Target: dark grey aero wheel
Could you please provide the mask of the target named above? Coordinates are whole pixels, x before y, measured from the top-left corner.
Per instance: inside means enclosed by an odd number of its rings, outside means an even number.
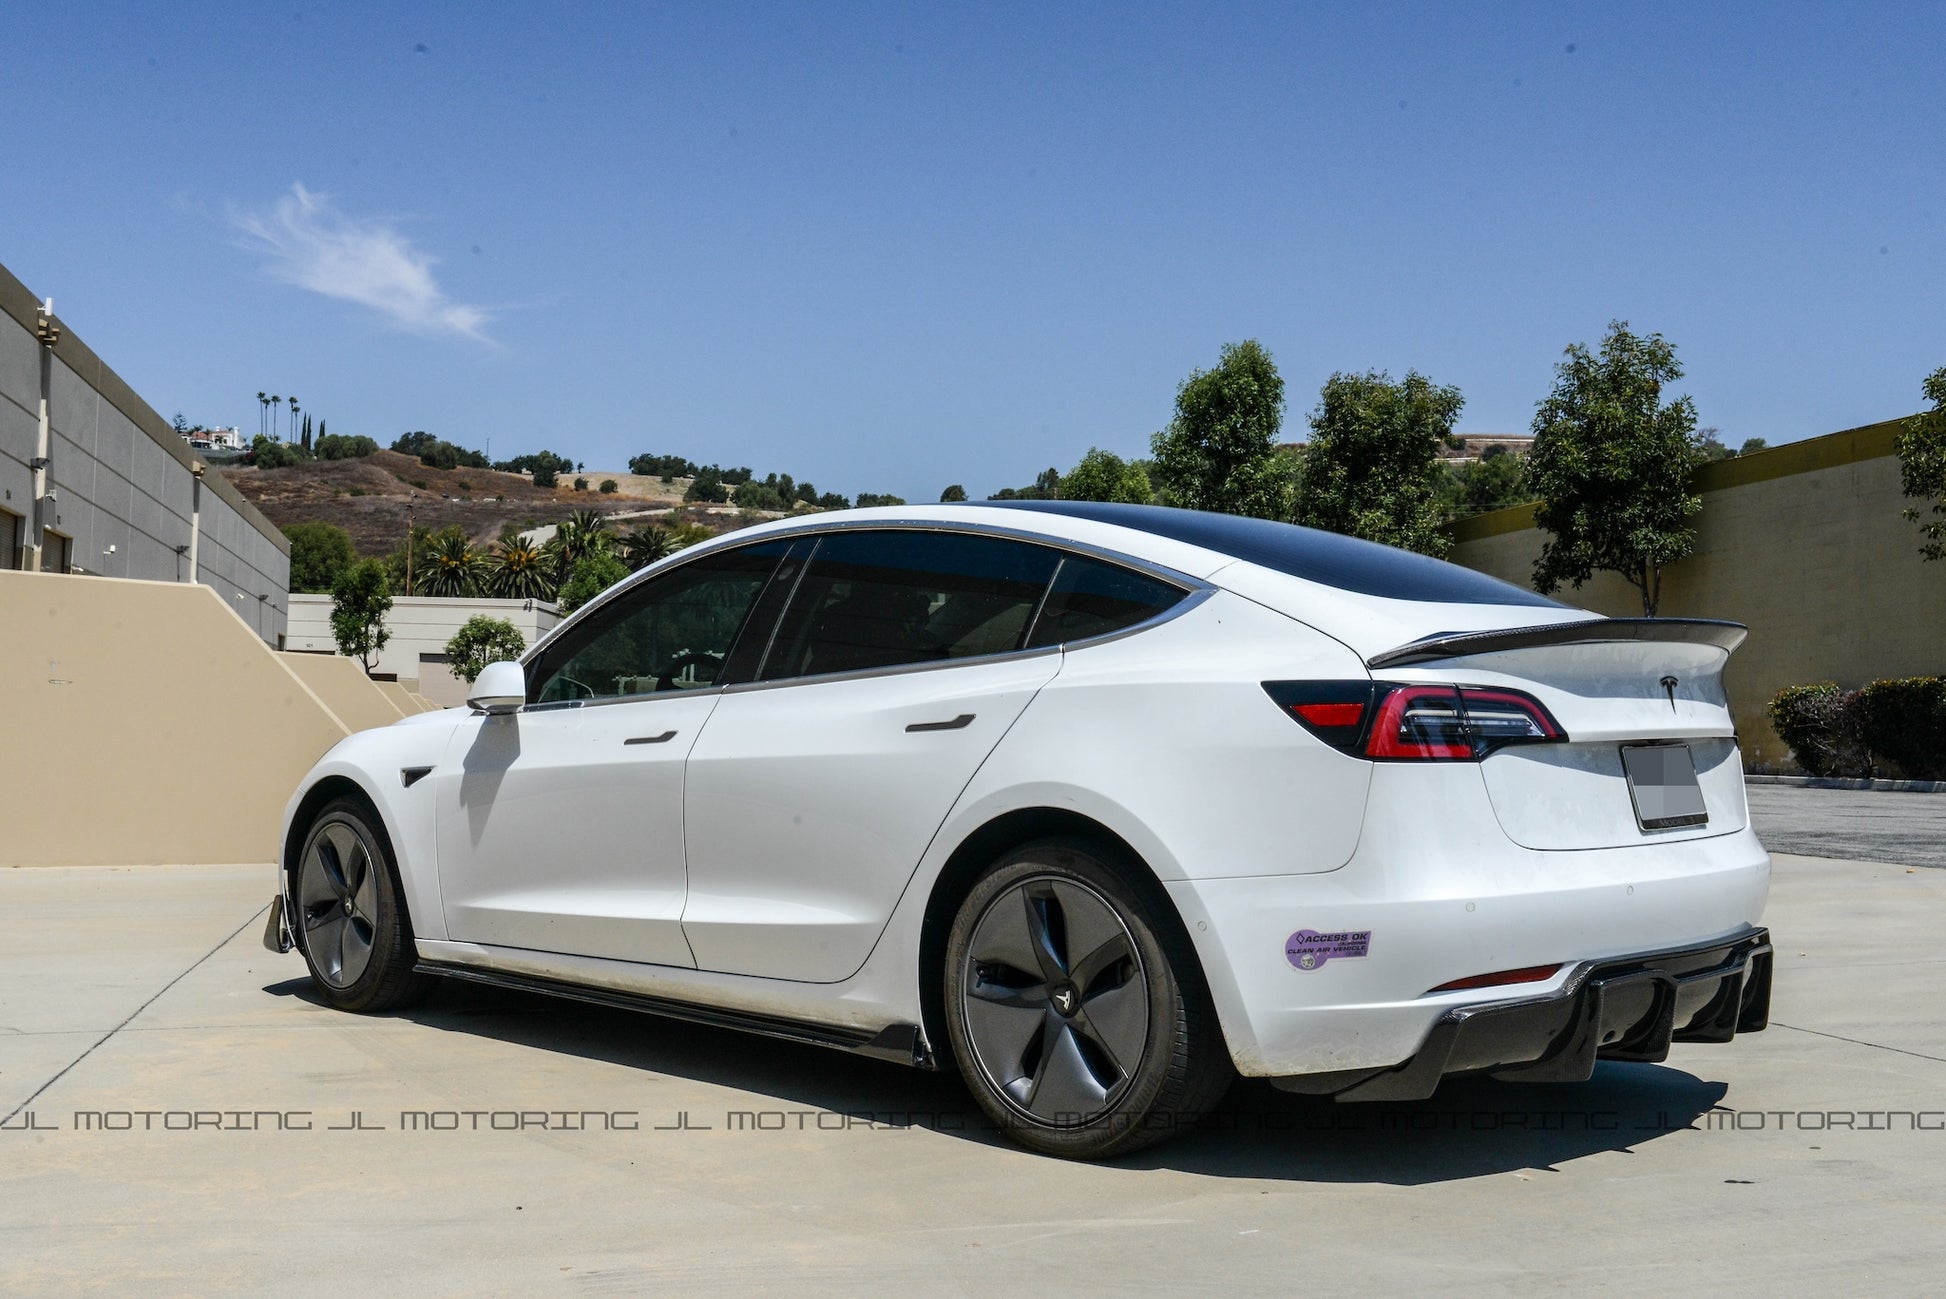
[[[387,843],[369,807],[354,799],[337,799],[323,807],[313,821],[296,862],[291,884],[298,943],[316,984],[329,1004],[347,1010],[378,1011],[402,1004],[424,992],[427,977],[413,974],[416,953]]]
[[[1046,839],[1012,852],[975,886],[961,907],[947,944],[947,1022],[955,1055],[977,1100],[1011,1137],[1032,1148],[1086,1159],[1137,1149],[1192,1123],[1221,1096],[1231,1072],[1193,954],[1172,917],[1087,843]]]

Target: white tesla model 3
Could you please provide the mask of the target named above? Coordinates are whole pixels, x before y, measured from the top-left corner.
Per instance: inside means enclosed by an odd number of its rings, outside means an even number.
[[[1597,1059],[1661,1061],[1673,1042],[1723,1042],[1767,1023],[1769,858],[1751,829],[1721,672],[1744,629],[1721,621],[1598,618],[1458,566],[1283,524],[1154,507],[1028,502],[848,511],[762,525],[684,551],[609,589],[513,662],[483,672],[470,704],[345,739],[308,773],[288,807],[268,946],[300,949],[323,998],[348,1011],[397,1007],[439,975],[561,994],[869,1053],[924,1068],[956,1067],[993,1121],[1032,1149],[1087,1158],[1127,1152],[1194,1121],[1238,1073],[1345,1100],[1425,1098],[1449,1074],[1555,1081],[1588,1078]]]

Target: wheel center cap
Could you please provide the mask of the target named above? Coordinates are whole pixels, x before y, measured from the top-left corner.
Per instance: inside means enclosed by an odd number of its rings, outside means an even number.
[[[343,902],[343,908],[345,915],[350,916],[354,914],[354,906],[351,898],[346,898]]]
[[[1072,1016],[1078,1005],[1078,994],[1072,985],[1063,984],[1058,986],[1052,991],[1051,1000],[1056,1010],[1063,1016]]]

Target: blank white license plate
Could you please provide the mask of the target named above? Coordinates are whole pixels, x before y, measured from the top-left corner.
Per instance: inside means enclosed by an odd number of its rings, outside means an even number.
[[[1644,831],[1707,824],[1708,816],[1690,748],[1685,745],[1645,745],[1622,748],[1621,754],[1638,823]]]

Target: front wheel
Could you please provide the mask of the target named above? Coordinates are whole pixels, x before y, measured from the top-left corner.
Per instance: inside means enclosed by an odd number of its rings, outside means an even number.
[[[395,866],[375,814],[359,800],[343,797],[326,804],[312,821],[291,882],[298,943],[316,987],[331,1006],[345,1010],[375,1012],[397,1008],[423,996],[431,977],[415,973],[416,951]]]
[[[1102,851],[1084,841],[1056,839],[1027,845],[1003,857],[963,901],[947,941],[945,984],[948,1033],[974,1098],[1011,1138],[1034,1150],[1078,1158],[1099,1158],[1131,1152],[1193,1124],[1220,1099],[1233,1074],[1190,943],[1153,889],[1143,889],[1122,874]]]

